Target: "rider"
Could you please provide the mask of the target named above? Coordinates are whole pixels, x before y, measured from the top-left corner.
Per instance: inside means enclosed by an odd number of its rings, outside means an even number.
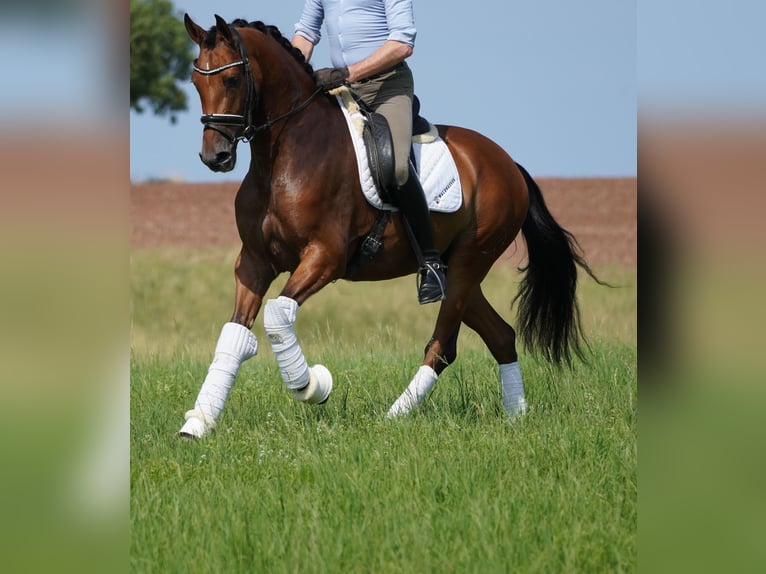
[[[412,134],[412,106],[414,90],[413,74],[404,60],[412,54],[416,32],[411,0],[306,0],[301,17],[295,28],[292,44],[300,50],[308,62],[321,36],[320,29],[325,19],[333,68],[322,68],[315,75],[318,86],[330,90],[346,84],[373,110],[387,119],[392,135],[397,188],[395,192],[399,208],[413,229],[415,239],[423,255],[418,293],[420,304],[443,300],[446,286],[444,271],[445,267],[435,246],[434,234],[423,190],[409,160]]]

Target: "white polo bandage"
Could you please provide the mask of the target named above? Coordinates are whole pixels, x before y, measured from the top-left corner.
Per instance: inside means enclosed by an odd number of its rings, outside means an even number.
[[[503,407],[508,415],[523,414],[527,411],[523,381],[518,361],[512,363],[499,365],[499,374],[502,392]]]
[[[333,380],[330,371],[323,365],[318,364],[309,367],[309,382],[303,389],[297,390],[293,390],[293,397],[297,400],[311,404],[319,404],[323,403],[328,399],[333,387]]]
[[[204,414],[203,421],[216,420],[220,415],[233,384],[241,363],[255,355],[257,351],[257,339],[251,331],[242,325],[229,322],[223,326],[215,351],[214,357],[195,403],[195,410]]]
[[[291,390],[298,390],[306,387],[309,381],[309,369],[305,358],[301,349],[293,326],[297,315],[298,303],[294,300],[285,296],[281,296],[276,299],[270,299],[266,304],[264,310],[264,326],[286,387]]]
[[[438,374],[429,366],[423,364],[419,369],[414,377],[408,386],[388,411],[387,416],[389,418],[408,414],[414,408],[425,398],[435,384],[438,379]]]

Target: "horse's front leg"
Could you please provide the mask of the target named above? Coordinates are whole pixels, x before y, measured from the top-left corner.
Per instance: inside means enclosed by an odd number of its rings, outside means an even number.
[[[332,376],[327,368],[319,364],[309,367],[298,341],[294,326],[299,306],[311,295],[339,276],[340,265],[338,256],[325,248],[314,247],[306,250],[300,263],[291,276],[278,298],[267,301],[264,310],[264,326],[286,387],[293,393],[294,398],[307,403],[320,404],[327,400],[332,389]]]
[[[235,307],[231,320],[223,325],[215,350],[215,354],[197,398],[193,409],[186,413],[186,421],[179,432],[180,436],[199,438],[211,431],[222,411],[241,364],[256,354],[258,346],[256,336],[250,331],[261,305],[263,296],[275,277],[273,269],[243,248],[235,266]]]

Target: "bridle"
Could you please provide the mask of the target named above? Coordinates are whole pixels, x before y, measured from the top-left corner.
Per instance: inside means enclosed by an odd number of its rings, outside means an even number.
[[[260,125],[254,125],[253,116],[253,110],[257,101],[257,93],[252,71],[245,47],[240,34],[234,27],[230,27],[232,34],[236,39],[240,55],[240,60],[222,65],[214,69],[206,70],[199,68],[195,59],[192,67],[197,73],[207,76],[214,75],[231,68],[243,65],[247,84],[247,93],[244,114],[234,114],[218,113],[202,115],[200,119],[205,129],[211,129],[219,133],[229,140],[232,144],[240,140],[249,142],[260,132],[270,129],[274,124],[291,116],[301,111],[308,106],[311,102],[323,89],[318,88],[303,102],[286,113],[279,116]],[[220,126],[230,126],[239,129],[232,133]]]

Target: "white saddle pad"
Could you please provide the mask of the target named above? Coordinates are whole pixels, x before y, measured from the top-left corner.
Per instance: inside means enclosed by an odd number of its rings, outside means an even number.
[[[458,210],[462,204],[462,188],[455,163],[444,140],[438,136],[436,129],[432,126],[430,133],[413,137],[413,146],[419,178],[425,193],[429,209],[433,211],[448,213]],[[336,97],[344,114],[354,146],[362,191],[369,203],[379,209],[396,209],[389,204],[383,202],[375,185],[362,135],[364,119],[357,104],[345,86],[332,92]]]

